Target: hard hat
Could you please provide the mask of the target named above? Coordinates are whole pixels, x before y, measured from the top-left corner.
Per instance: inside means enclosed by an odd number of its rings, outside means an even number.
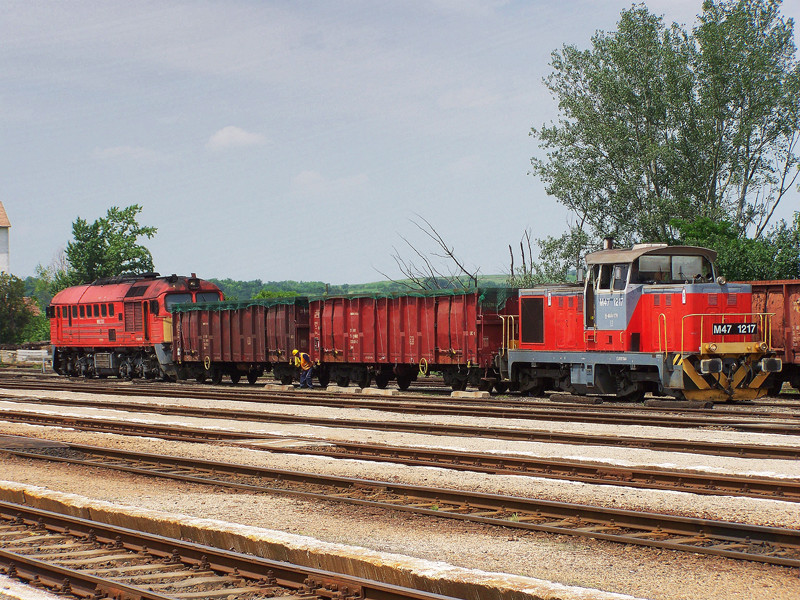
[[[295,348],[292,352],[293,355],[297,355],[298,354],[298,350],[296,349]]]

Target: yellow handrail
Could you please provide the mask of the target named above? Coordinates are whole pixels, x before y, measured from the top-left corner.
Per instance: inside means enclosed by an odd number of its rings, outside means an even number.
[[[659,353],[663,352],[662,351],[661,338],[661,331],[662,333],[661,325],[663,321],[664,342],[663,349],[664,356],[666,360],[668,353],[667,326],[666,313],[660,313],[658,317],[658,333]]]

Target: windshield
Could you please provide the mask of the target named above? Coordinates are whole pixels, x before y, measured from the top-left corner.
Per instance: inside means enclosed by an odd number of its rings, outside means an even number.
[[[216,302],[220,300],[220,296],[218,292],[198,292],[196,295],[196,302],[200,303],[207,302]]]
[[[171,312],[174,305],[180,303],[192,303],[192,295],[189,293],[184,293],[182,294],[168,294],[165,298],[165,307],[168,312]]]
[[[713,281],[713,269],[711,263],[704,256],[686,256],[676,255],[672,256],[660,255],[648,255],[640,257],[638,261],[639,281],[644,284],[665,283],[678,283],[708,281]]]

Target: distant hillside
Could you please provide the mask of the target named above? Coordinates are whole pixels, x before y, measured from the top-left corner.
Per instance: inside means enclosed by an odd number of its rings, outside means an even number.
[[[229,279],[213,279],[209,279],[222,289],[226,299],[235,300],[249,300],[262,291],[277,293],[295,292],[299,295],[313,295],[326,293],[333,294],[362,293],[383,293],[407,291],[409,287],[399,282],[383,281],[361,284],[353,284],[333,285],[322,282],[274,281],[264,282],[260,280],[240,281]],[[481,287],[505,287],[507,275],[491,275],[489,276],[480,276],[479,281]]]

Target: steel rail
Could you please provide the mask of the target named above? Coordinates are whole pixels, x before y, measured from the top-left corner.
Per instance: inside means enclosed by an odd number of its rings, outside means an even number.
[[[109,468],[125,472],[250,491],[283,494],[314,500],[338,501],[357,505],[417,513],[439,518],[457,519],[497,526],[598,539],[615,542],[714,555],[800,568],[800,531],[786,528],[758,526],[746,524],[517,497],[325,475],[202,460],[98,448],[81,450],[91,458],[82,459],[30,453],[30,457],[95,467]],[[270,480],[270,485],[261,484],[262,479]]]
[[[313,446],[297,446],[287,447],[242,443],[235,445],[276,453],[379,462],[496,474],[518,475],[644,489],[678,491],[702,495],[735,496],[795,502],[800,502],[800,480],[726,475],[654,468],[623,467],[569,460],[562,460],[421,448],[337,441],[328,448]],[[26,457],[29,451],[4,446],[4,439],[0,436],[0,448],[11,454]],[[96,447],[67,443],[69,447],[76,450],[98,451]]]
[[[788,445],[764,445],[698,441],[694,440],[642,438],[627,436],[612,436],[524,429],[475,427],[421,423],[369,421],[299,417],[258,412],[259,417],[256,422],[310,425],[338,428],[371,430],[460,437],[499,439],[516,441],[621,447],[685,453],[694,453],[745,458],[780,459],[800,459],[800,447]],[[171,426],[158,424],[132,423],[120,420],[5,410],[0,413],[0,420],[67,427],[84,430],[133,435],[149,435],[165,439],[195,441],[199,440],[286,439],[285,435],[262,434],[250,432],[234,432],[229,430]],[[142,412],[188,416],[185,412],[173,411],[163,406],[145,408]],[[226,413],[215,415],[207,409],[200,414],[190,415],[205,418],[236,419],[233,415]],[[101,408],[110,408],[108,403]]]
[[[251,446],[275,453],[296,454],[346,459],[396,463],[411,466],[422,466],[497,474],[522,475],[587,483],[684,492],[705,495],[726,495],[796,502],[800,502],[800,480],[726,475],[640,467],[620,467],[586,462],[443,450],[336,441],[331,449],[312,447]]]
[[[115,572],[114,562],[147,562],[155,572],[157,560],[180,566],[188,572],[185,577],[197,577],[202,583],[225,591],[222,596],[209,590],[189,597],[227,597],[245,594],[268,597],[290,593],[292,597],[313,598],[321,600],[454,600],[452,597],[268,559],[130,529],[17,504],[0,501],[0,546],[24,547],[26,551],[0,553],[0,562],[13,563],[18,578],[23,560],[27,556],[25,569],[39,569],[54,573],[47,578],[70,578],[70,588],[98,590],[113,598],[141,598],[145,600],[161,600],[168,598],[187,597],[185,593],[160,594],[137,586],[127,586],[117,581],[122,575],[99,577],[98,572]],[[73,558],[77,554],[67,549],[58,560],[47,560],[47,553],[57,549],[59,538],[76,539],[82,544],[108,549],[111,555],[103,558],[100,569],[84,570],[64,568],[63,563],[88,562]],[[30,558],[39,550],[45,550],[36,558]],[[30,534],[30,544],[24,537],[25,532]],[[76,556],[85,556],[87,551],[83,550]],[[157,580],[151,586],[162,587]]]
[[[770,412],[692,408],[681,408],[679,412],[690,416],[675,416],[676,409],[611,405],[590,405],[575,403],[555,403],[548,405],[538,402],[467,401],[422,399],[415,401],[406,396],[399,400],[380,398],[365,399],[361,394],[304,394],[300,392],[287,393],[216,390],[201,390],[190,388],[194,399],[303,405],[308,404],[317,406],[321,404],[334,408],[371,409],[395,412],[544,420],[560,422],[586,422],[612,424],[628,424],[670,427],[697,427],[724,426],[744,431],[795,435],[800,434],[800,413]],[[41,389],[62,390],[103,394],[135,396],[161,396],[171,398],[187,398],[186,389],[107,386],[98,386],[81,381],[81,386],[91,389],[76,389],[76,385],[42,385],[13,383],[6,388],[33,390]],[[766,419],[776,419],[777,423],[762,423]]]

